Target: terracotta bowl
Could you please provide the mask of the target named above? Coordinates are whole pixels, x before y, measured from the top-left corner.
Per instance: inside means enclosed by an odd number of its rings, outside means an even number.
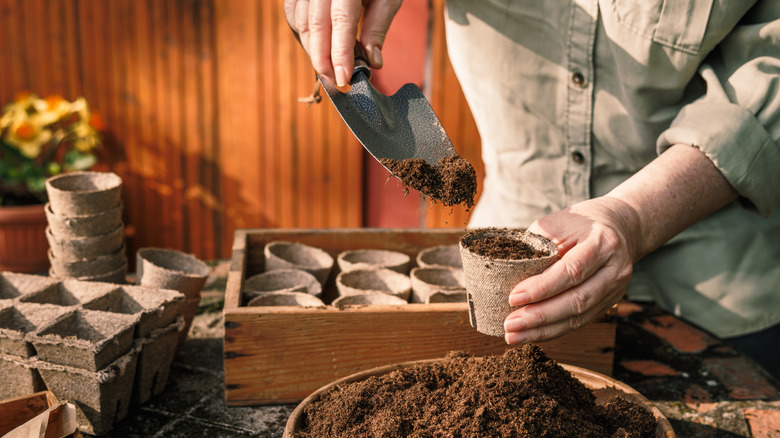
[[[583,368],[565,364],[559,364],[592,391],[595,395],[597,404],[602,404],[615,395],[644,407],[653,413],[658,423],[656,434],[656,438],[677,438],[668,419],[647,399],[631,387],[606,375]],[[409,368],[418,365],[435,362],[442,359],[427,360],[407,362],[375,368],[356,373],[333,382],[317,390],[304,399],[294,410],[289,417],[284,431],[283,438],[295,438],[301,430],[304,417],[304,408],[313,403],[324,393],[337,386],[365,380],[373,376],[381,376],[397,370]]]

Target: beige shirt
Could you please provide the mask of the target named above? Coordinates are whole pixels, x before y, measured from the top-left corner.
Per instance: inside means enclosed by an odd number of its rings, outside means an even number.
[[[544,215],[581,201],[606,194],[673,144],[682,143],[700,148],[740,194],[740,200],[698,223],[637,264],[629,289],[630,298],[655,300],[660,305],[724,338],[758,331],[780,322],[780,214],[775,208],[780,201],[780,6],[779,0],[715,2],[711,0],[598,0],[548,1],[448,0],[446,31],[450,57],[480,132],[486,173],[482,196],[472,215],[470,227],[495,226],[526,227]]]

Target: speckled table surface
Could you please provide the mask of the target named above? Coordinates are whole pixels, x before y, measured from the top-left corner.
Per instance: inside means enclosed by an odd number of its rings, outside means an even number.
[[[619,305],[614,370],[613,377],[631,386],[647,397],[669,418],[678,437],[731,437],[780,438],[780,385],[755,364],[714,337],[651,305],[624,302]],[[281,437],[287,419],[295,405],[281,405],[245,407],[227,407],[224,403],[222,349],[223,324],[221,311],[224,293],[227,263],[214,264],[212,275],[203,292],[201,304],[185,345],[175,362],[165,391],[142,406],[133,407],[125,419],[117,423],[109,437]]]

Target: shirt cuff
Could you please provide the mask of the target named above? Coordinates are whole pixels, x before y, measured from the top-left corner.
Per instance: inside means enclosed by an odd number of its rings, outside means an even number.
[[[657,142],[657,149],[659,154],[675,144],[686,144],[697,147],[710,159],[740,196],[739,202],[745,208],[768,218],[780,200],[780,171],[776,168],[780,160],[780,149],[769,133],[750,112],[741,107],[730,103],[707,101],[698,101],[684,107],[667,130],[660,135]]]

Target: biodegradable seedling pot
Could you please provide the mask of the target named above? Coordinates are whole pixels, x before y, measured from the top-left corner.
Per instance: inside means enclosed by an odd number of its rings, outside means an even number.
[[[118,269],[127,264],[127,260],[124,245],[119,250],[112,254],[103,255],[91,259],[73,260],[63,260],[56,257],[50,249],[48,255],[53,276],[59,278],[73,278],[103,276]]]
[[[139,339],[150,335],[153,331],[164,328],[175,322],[179,313],[179,308],[184,298],[183,294],[173,290],[155,289],[139,286],[124,286],[114,289],[87,302],[83,303],[82,308],[90,310],[128,315],[136,319],[134,338]]]
[[[266,244],[264,248],[265,264],[265,271],[270,271],[278,269],[299,269],[310,273],[315,276],[321,284],[325,284],[334,265],[334,258],[324,250],[307,245],[298,243],[282,241],[274,241]]]
[[[5,272],[0,272],[0,300],[15,300],[19,298],[23,295],[27,295],[39,292],[50,288],[58,283],[58,281],[47,277],[28,274]]]
[[[206,264],[194,256],[177,250],[161,248],[142,248],[137,253],[137,284],[143,286],[154,288],[172,289],[184,294],[187,299],[199,299],[201,290],[207,279],[210,271]]]
[[[424,249],[417,254],[416,260],[418,267],[448,267],[458,269],[462,269],[462,261],[458,245],[441,245]]]
[[[434,292],[426,298],[425,304],[444,303],[463,302],[467,302],[467,294],[465,288],[460,290],[450,291],[443,291],[439,290]]]
[[[382,268],[393,270],[401,274],[407,274],[409,270],[410,258],[407,254],[395,251],[376,249],[355,249],[341,252],[337,257],[337,262],[339,269],[343,272],[361,269]]]
[[[34,365],[35,361],[34,357],[27,358],[17,356],[7,355],[0,353],[0,376],[2,376],[3,383],[0,387],[0,400],[2,400],[19,397],[45,390],[45,385]]]
[[[67,400],[75,405],[77,421],[81,432],[93,435],[104,435],[113,428],[114,423],[125,418],[130,404],[137,366],[138,354],[137,349],[132,349],[99,371],[90,371],[77,368],[54,364],[41,360],[34,362],[47,388],[61,400]]]
[[[124,227],[122,225],[107,233],[91,237],[85,237],[65,239],[60,238],[54,235],[50,227],[46,227],[46,236],[53,256],[64,261],[73,261],[89,259],[94,259],[100,256],[114,254],[118,252],[123,248],[124,238]]]
[[[400,298],[386,293],[374,291],[368,291],[351,295],[346,295],[336,298],[332,303],[333,306],[340,308],[353,305],[405,305],[409,303],[405,300]]]
[[[465,285],[462,270],[444,267],[418,267],[412,269],[410,275],[412,291],[410,299],[411,303],[429,303],[431,295],[437,292],[465,292]]]
[[[408,300],[411,293],[411,285],[410,278],[407,276],[388,269],[361,269],[357,270],[339,273],[336,279],[336,283],[340,296],[360,294],[367,292],[379,292],[394,296],[406,301]]]
[[[132,349],[135,320],[131,316],[79,309],[64,314],[39,330],[30,338],[40,359],[50,363],[94,371],[100,370]]]
[[[508,304],[508,296],[513,287],[521,281],[533,275],[541,273],[557,259],[558,249],[552,241],[536,234],[521,230],[483,228],[470,231],[460,239],[459,246],[463,264],[471,324],[481,333],[489,335],[503,337],[505,333],[503,324],[506,317],[516,308]],[[531,248],[547,254],[534,258],[520,259],[516,260],[498,259],[479,254],[470,249],[479,240],[495,238],[497,236],[523,242]]]
[[[167,383],[171,367],[175,357],[175,350],[178,340],[178,332],[183,328],[184,320],[180,315],[177,320],[165,327],[157,328],[146,336],[136,340],[137,348],[139,352],[132,398],[134,403],[143,404],[152,397],[161,393],[164,389]]]
[[[116,288],[115,285],[103,283],[87,283],[73,279],[67,279],[55,283],[47,288],[37,291],[25,294],[20,299],[21,302],[25,302],[43,304],[53,304],[59,306],[78,306],[85,302]]]
[[[296,269],[279,269],[255,275],[245,280],[242,288],[242,292],[247,302],[260,295],[271,292],[302,292],[317,297],[321,296],[322,290],[322,286],[314,275],[308,272]]]
[[[68,216],[79,216],[95,214],[109,210],[120,204],[122,181],[119,176],[111,172],[70,172],[48,178],[45,183],[46,189],[52,212],[59,215]]]
[[[50,202],[45,205],[45,212],[48,225],[53,235],[60,239],[68,239],[86,237],[92,237],[108,233],[122,225],[122,214],[123,206],[121,203],[114,207],[94,214],[74,216],[69,216],[56,214],[52,211]]]
[[[68,311],[68,308],[49,304],[24,303],[20,302],[11,307],[0,310],[0,354],[4,354],[24,358],[35,356],[35,349],[29,341],[29,334]]]
[[[247,306],[287,306],[310,307],[318,307],[326,305],[320,299],[307,293],[301,292],[278,291],[274,292],[268,292],[259,294],[247,303]]]

